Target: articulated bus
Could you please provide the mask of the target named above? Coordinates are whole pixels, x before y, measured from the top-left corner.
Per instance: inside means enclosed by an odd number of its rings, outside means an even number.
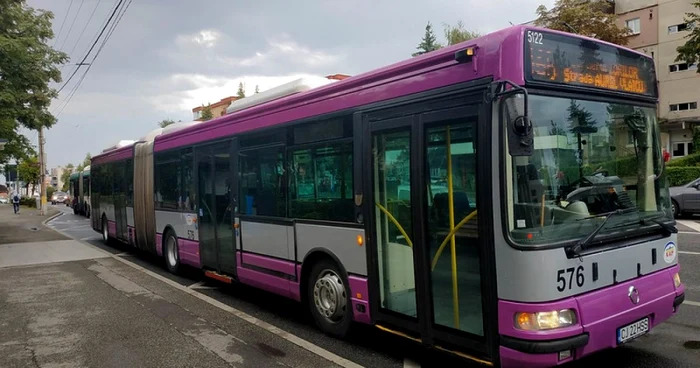
[[[90,217],[91,200],[90,199],[90,164],[81,171],[73,172],[69,178],[69,194],[71,198],[70,201],[74,214],[79,214],[83,216]]]
[[[658,90],[653,60],[644,54],[601,41],[550,30],[516,26],[341,81],[318,83],[314,80],[300,80],[232,103],[225,115],[206,122],[178,123],[109,149],[92,158],[92,227],[108,241],[114,238],[163,257],[166,268],[175,273],[184,265],[201,268],[206,276],[228,283],[241,282],[305,303],[318,327],[328,335],[344,337],[353,322],[363,323],[491,367],[550,367],[577,360],[598,351],[626,344],[673,316],[684,299],[684,287],[679,277],[677,238],[662,155],[656,109]]]

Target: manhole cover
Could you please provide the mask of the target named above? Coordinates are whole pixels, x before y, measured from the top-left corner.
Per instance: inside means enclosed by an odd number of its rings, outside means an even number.
[[[700,349],[700,341],[687,341],[684,343],[684,347],[688,349],[691,349],[696,350]]]

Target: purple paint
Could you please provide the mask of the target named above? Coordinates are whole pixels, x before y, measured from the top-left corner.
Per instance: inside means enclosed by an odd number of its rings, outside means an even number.
[[[133,145],[129,145],[106,153],[97,155],[91,158],[91,164],[96,165],[115,161],[127,159],[133,157]]]
[[[300,302],[300,297],[298,292],[293,292],[291,289],[292,284],[296,284],[296,289],[298,289],[298,284],[286,279],[238,266],[237,271],[238,278],[240,282],[257,288],[262,289]]]
[[[200,269],[201,265],[199,251],[199,242],[186,239],[182,238],[178,238],[178,252],[180,260],[183,264],[186,264]]]
[[[274,258],[264,256],[256,254],[252,254],[247,252],[240,252],[242,259],[242,265],[250,265],[280,272],[289,275],[296,276],[295,270],[296,262],[282,260]]]
[[[546,340],[564,338],[585,332],[589,334],[589,343],[575,351],[574,355],[577,359],[605,349],[617,347],[617,328],[637,321],[645,317],[650,317],[650,329],[669,319],[674,313],[673,306],[674,298],[684,292],[683,284],[676,290],[673,281],[673,276],[681,267],[675,266],[641,277],[596,291],[550,303],[540,303],[536,304],[499,301],[499,334],[530,340]],[[572,327],[544,332],[528,332],[515,329],[513,325],[514,317],[517,312],[551,311],[573,307],[577,312],[578,324]],[[558,361],[558,354],[528,354],[501,347],[501,362],[504,367],[547,367],[563,363]],[[641,300],[637,305],[633,304],[628,295],[631,285],[638,289]]]
[[[116,237],[116,222],[107,220],[107,223],[108,233],[110,237]]]
[[[367,278],[352,275],[348,277],[351,296],[351,304],[353,312],[353,316],[355,321],[360,323],[371,324],[369,304],[368,282]],[[364,313],[359,311],[358,310],[358,305],[364,306]]]
[[[156,233],[155,240],[156,252],[158,256],[163,256],[163,251],[162,247],[163,243],[162,238],[162,234],[160,233]]]

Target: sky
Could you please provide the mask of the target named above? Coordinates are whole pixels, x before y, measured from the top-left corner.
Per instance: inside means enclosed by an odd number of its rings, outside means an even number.
[[[301,1],[273,0],[246,1],[240,0],[134,0],[73,96],[66,104],[69,93],[82,74],[82,68],[53,102],[50,111],[58,116],[58,123],[46,132],[47,169],[82,161],[87,153],[95,154],[121,140],[137,139],[157,127],[157,122],[166,119],[192,121],[192,108],[236,94],[239,82],[245,83],[246,94],[253,94],[256,84],[263,91],[306,75],[323,76],[337,73],[355,75],[409,58],[422,38],[428,20],[433,24],[439,40],[443,40],[443,24],[461,21],[471,30],[486,33],[534,19],[537,6],[541,4],[551,7],[555,0],[519,0],[516,7],[511,1],[451,0],[305,0]],[[29,6],[54,12],[55,47],[67,53],[71,64],[80,63],[118,0],[26,0]],[[54,85],[59,88],[75,69],[76,65],[65,65],[62,70],[64,82]],[[36,132],[25,132],[36,143]]]

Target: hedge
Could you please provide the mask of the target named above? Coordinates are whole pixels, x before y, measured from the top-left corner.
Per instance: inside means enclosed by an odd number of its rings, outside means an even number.
[[[20,200],[20,205],[23,206],[34,208],[36,208],[36,199],[32,197],[22,197]]]
[[[700,166],[700,153],[695,153],[683,157],[671,160],[665,164],[670,167],[681,167]]]
[[[692,166],[680,167],[672,166],[668,165],[665,169],[665,174],[668,179],[669,186],[678,186],[686,184],[696,179],[700,178],[700,166]]]

